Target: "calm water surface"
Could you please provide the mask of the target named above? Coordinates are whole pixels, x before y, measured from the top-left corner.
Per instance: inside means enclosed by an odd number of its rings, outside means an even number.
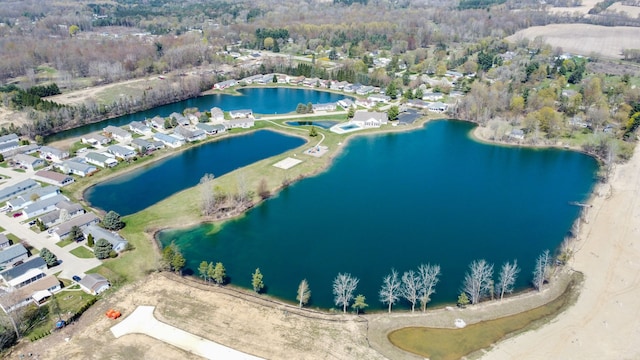
[[[93,206],[107,211],[113,210],[122,215],[129,215],[144,209],[180,191],[196,185],[204,174],[210,173],[217,177],[236,169],[284,152],[302,145],[305,141],[301,138],[289,136],[266,130],[261,130],[241,136],[230,137],[191,148],[176,155],[99,184],[87,190],[84,195],[88,202]]]
[[[152,109],[118,117],[64,131],[46,137],[46,142],[52,142],[80,136],[93,132],[101,130],[108,125],[123,126],[133,121],[140,121],[157,116],[166,117],[175,112],[181,113],[187,108],[195,107],[202,111],[208,111],[214,107],[218,107],[225,111],[245,109],[251,109],[256,114],[282,114],[295,111],[298,104],[337,102],[348,97],[343,95],[329,92],[306,89],[285,88],[280,87],[276,88],[254,88],[238,89],[241,95],[237,96],[222,94],[207,95],[157,107]]]
[[[384,277],[393,267],[401,273],[428,262],[440,264],[443,273],[432,303],[455,302],[468,264],[473,260],[483,258],[495,264],[495,279],[502,262],[517,260],[522,269],[517,284],[520,289],[530,285],[535,257],[545,249],[555,250],[566,234],[580,210],[568,202],[586,200],[593,186],[597,165],[594,159],[579,153],[557,150],[539,150],[493,146],[475,142],[467,136],[473,125],[456,121],[436,121],[415,132],[362,137],[352,140],[328,171],[295,184],[264,204],[253,209],[243,218],[229,222],[220,229],[211,225],[202,225],[191,229],[161,232],[159,239],[165,245],[175,240],[187,258],[187,270],[196,274],[200,261],[223,261],[232,283],[250,288],[252,272],[260,266],[268,294],[294,301],[298,283],[306,277],[312,291],[312,307],[333,307],[332,281],[338,272],[348,272],[361,279],[356,294],[364,294],[371,309],[382,308],[377,295]]]

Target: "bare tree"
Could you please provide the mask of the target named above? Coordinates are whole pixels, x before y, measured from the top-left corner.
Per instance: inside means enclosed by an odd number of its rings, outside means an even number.
[[[348,273],[339,273],[333,282],[333,289],[335,304],[343,306],[343,312],[345,312],[350,302],[353,297],[353,293],[355,290],[360,279],[354,277]]]
[[[298,287],[296,299],[299,301],[299,307],[302,308],[304,304],[305,304],[309,301],[311,294],[308,283],[306,279],[303,279],[300,283]]]
[[[415,305],[419,298],[422,291],[422,285],[420,280],[420,276],[416,274],[413,270],[404,273],[402,277],[402,285],[400,289],[400,293],[405,299],[411,303],[411,309],[414,313]]]
[[[497,286],[497,291],[499,294],[500,300],[502,300],[505,293],[512,293],[514,284],[516,280],[517,276],[520,271],[517,264],[517,260],[513,260],[515,261],[512,263],[507,262],[502,265]]]
[[[400,292],[401,283],[398,278],[398,274],[395,269],[391,269],[391,273],[383,278],[383,284],[381,289],[379,295],[381,302],[388,304],[388,310],[390,314],[392,306],[398,300]]]
[[[216,204],[216,200],[212,185],[212,182],[214,178],[214,174],[205,174],[200,180],[199,185],[201,190],[202,206],[202,211],[203,215],[208,216],[214,214]]]
[[[483,259],[479,260],[474,260],[469,266],[469,272],[466,272],[462,290],[469,296],[472,304],[476,304],[489,293],[492,286],[493,264],[489,264]]]
[[[550,256],[549,250],[545,250],[542,254],[539,255],[536,261],[533,273],[533,284],[535,288],[540,292],[544,283],[547,279],[549,270],[548,271],[549,266]]]
[[[431,300],[431,295],[435,293],[435,287],[439,281],[440,269],[440,265],[422,264],[418,268],[418,275],[421,282],[419,299],[422,307],[422,311],[425,312],[427,305]]]

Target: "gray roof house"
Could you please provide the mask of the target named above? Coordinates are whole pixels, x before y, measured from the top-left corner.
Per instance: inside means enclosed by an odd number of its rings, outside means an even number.
[[[356,111],[353,118],[349,122],[353,123],[365,128],[380,127],[380,126],[388,123],[388,117],[387,113],[380,112]]]
[[[33,256],[23,263],[12,268],[0,272],[0,277],[5,283],[10,281],[23,275],[30,270],[34,269],[38,269],[43,271],[47,269],[47,265],[45,261],[42,257],[38,256]]]
[[[111,286],[107,279],[98,274],[92,273],[88,274],[78,282],[83,291],[93,295],[97,295],[108,289]]]
[[[2,153],[10,151],[19,147],[19,139],[17,135],[15,134],[7,134],[9,135],[0,136],[0,152]]]
[[[59,241],[67,237],[69,234],[73,226],[77,226],[82,229],[88,226],[99,223],[100,219],[96,215],[92,213],[86,213],[70,220],[64,223],[59,225],[52,233],[53,237]]]
[[[27,206],[22,210],[26,218],[31,218],[57,209],[56,203],[57,204],[62,201],[69,201],[64,195],[56,195],[52,197],[42,200],[37,201]]]
[[[324,103],[316,104],[312,104],[312,107],[313,111],[332,111],[336,110],[337,104],[334,102],[330,102],[332,103]]]
[[[132,148],[127,146],[117,145],[112,145],[107,148],[107,151],[117,157],[119,157],[126,160],[130,159],[136,156],[136,151]]]
[[[56,204],[56,209],[52,211],[42,215],[37,218],[48,228],[56,224],[64,222],[81,215],[87,212],[84,209],[80,204],[67,201],[61,201]]]
[[[54,197],[60,193],[59,187],[51,185],[48,185],[44,187],[39,187],[33,188],[24,193],[19,195],[15,198],[8,201],[7,203],[14,211],[21,209],[41,200],[45,200]]]
[[[181,146],[185,144],[184,140],[178,138],[173,136],[161,133],[155,133],[153,139],[159,141],[160,141],[167,146],[171,147],[172,148],[176,148]]]
[[[200,123],[196,125],[197,130],[198,129],[204,131],[205,134],[209,135],[213,135],[215,134],[224,132],[226,129],[224,125],[220,124],[213,124],[215,125],[204,123]]]
[[[102,146],[107,144],[111,141],[109,138],[97,133],[93,133],[93,134],[84,135],[81,139],[82,143],[88,144],[94,146]]]
[[[5,201],[30,189],[36,187],[41,186],[37,182],[32,179],[27,179],[16,184],[5,188],[0,190],[0,201]]]
[[[239,128],[250,128],[254,126],[255,122],[253,118],[249,118],[245,119],[238,119],[226,121],[224,123],[226,129]]]
[[[190,125],[190,121],[184,116],[183,115],[176,112],[174,112],[169,115],[169,118],[174,119],[177,121],[178,125],[185,126],[186,126]]]
[[[127,142],[131,140],[132,136],[129,132],[121,128],[113,126],[108,126],[103,129],[105,134],[109,135],[112,139],[114,139],[119,142]]]
[[[69,157],[69,152],[52,147],[48,146],[41,146],[39,150],[40,152],[40,157],[47,160],[50,160],[58,162]]]
[[[240,110],[233,110],[229,112],[229,115],[234,119],[249,118],[253,116],[252,110],[248,109],[242,109]]]
[[[147,125],[154,128],[161,129],[165,129],[164,125],[165,123],[165,119],[161,117],[157,116],[154,117],[146,120]]]
[[[75,181],[73,177],[52,171],[45,170],[41,170],[35,173],[34,179],[47,183],[57,186],[62,187],[70,184]]]
[[[82,160],[67,160],[59,164],[54,165],[59,169],[65,173],[78,175],[84,177],[89,175],[97,171],[97,169],[95,166],[84,163]]]
[[[129,129],[135,133],[139,134],[140,135],[144,135],[151,134],[152,132],[151,128],[142,122],[134,121],[129,124]]]
[[[106,240],[113,246],[113,250],[119,252],[123,251],[126,248],[128,241],[121,237],[118,233],[109,231],[103,228],[96,225],[91,225],[86,227],[83,231],[83,233],[86,239],[90,233],[92,235],[95,241],[102,239]]]
[[[0,297],[0,308],[7,313],[14,310],[25,306],[31,303],[33,303],[39,306],[51,297],[53,293],[58,292],[61,288],[59,280],[54,275],[49,275],[35,282],[16,290],[16,296],[6,296]]]
[[[213,107],[210,112],[211,114],[211,121],[220,123],[220,122],[224,121],[224,114],[223,110],[217,107]]]
[[[23,287],[41,279],[45,277],[46,275],[42,269],[34,268],[36,269],[31,269],[27,270],[22,274],[10,280],[6,281],[7,285],[16,289]],[[18,265],[19,267],[25,263]]]
[[[174,133],[175,133],[182,136],[187,142],[191,142],[198,141],[206,139],[206,135],[204,131],[199,129],[195,130],[191,130],[187,128],[182,126],[179,126],[174,129]]]
[[[101,153],[94,152],[90,152],[85,155],[86,162],[91,164],[105,168],[106,167],[112,167],[118,164],[118,161],[114,158]]]
[[[37,168],[43,167],[47,164],[43,159],[37,158],[33,156],[24,154],[17,154],[13,156],[13,161],[19,165],[23,166],[32,171]]]
[[[28,252],[22,243],[20,243],[4,248],[0,253],[0,267],[6,268],[19,261],[25,261],[28,257]]]
[[[5,234],[0,233],[0,249],[5,248],[11,245],[11,241],[9,240]]]
[[[154,145],[150,141],[140,138],[136,138],[132,140],[130,145],[143,153],[151,151],[153,151],[156,149]]]

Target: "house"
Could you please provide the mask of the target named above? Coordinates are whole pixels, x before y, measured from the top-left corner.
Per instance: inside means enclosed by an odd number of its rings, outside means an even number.
[[[5,188],[0,190],[0,202],[5,201],[22,193],[27,191],[32,188],[41,186],[37,182],[32,179],[27,179],[16,184]]]
[[[20,146],[18,150],[17,151],[18,153],[27,154],[33,154],[38,153],[41,147],[40,145],[34,144],[30,144],[26,145]]]
[[[374,91],[376,89],[372,86],[360,86],[359,88],[355,89],[356,94],[362,96],[366,95]]]
[[[519,140],[524,140],[525,136],[524,131],[520,129],[513,129],[512,131],[508,133],[509,138],[513,138]]]
[[[56,203],[57,204],[62,201],[69,201],[64,195],[59,194],[52,197],[43,200],[39,200],[27,206],[22,210],[26,218],[31,218],[39,215],[44,214],[57,209]]]
[[[160,129],[165,129],[165,119],[161,117],[157,116],[147,120],[147,125],[153,128]]]
[[[174,133],[179,135],[183,137],[187,142],[191,142],[198,141],[206,139],[206,135],[204,131],[199,129],[195,130],[191,130],[187,128],[182,126],[179,126],[174,129]]]
[[[312,107],[313,111],[332,111],[336,110],[337,105],[334,101],[330,103],[313,104]]]
[[[351,107],[356,107],[355,103],[350,99],[345,98],[345,99],[340,100],[336,103],[345,110]]]
[[[216,107],[215,107],[210,110],[211,115],[211,121],[214,122],[220,123],[220,122],[224,121],[224,113],[220,108]]]
[[[165,143],[161,141],[155,140],[156,141],[152,141],[151,143],[156,150],[165,148]]]
[[[47,276],[42,269],[37,268],[33,268],[27,270],[20,275],[12,279],[4,282],[10,287],[12,287],[15,289],[19,289]],[[17,266],[25,265],[23,263]],[[11,269],[15,269],[15,267]]]
[[[131,140],[131,146],[142,153],[145,153],[150,152],[156,150],[156,147],[149,141],[144,139],[138,138]]]
[[[170,118],[176,121],[178,125],[182,126],[186,126],[190,125],[190,121],[184,116],[183,115],[176,112],[174,112],[170,114],[169,117]]]
[[[375,94],[368,96],[368,98],[367,99],[376,103],[388,103],[391,99],[391,97],[386,95],[380,94]]]
[[[154,140],[162,142],[163,144],[172,148],[177,148],[185,144],[185,141],[176,137],[169,135],[161,133],[155,133],[153,138]]]
[[[430,93],[425,93],[422,98],[422,100],[429,101],[436,101],[440,100],[444,97],[442,93],[438,92],[434,92]]]
[[[21,264],[6,270],[0,272],[0,277],[6,285],[10,281],[26,274],[29,270],[36,269],[43,271],[47,270],[47,265],[45,261],[42,257],[38,256],[33,256],[26,261]]]
[[[345,86],[349,85],[349,83],[345,81],[337,82],[335,81],[331,83],[330,88],[332,90],[342,90],[346,87]]]
[[[236,80],[228,80],[226,81],[225,81],[214,84],[213,89],[223,90],[229,87],[235,86],[237,84]]]
[[[46,162],[42,159],[32,156],[24,154],[17,154],[13,156],[13,161],[18,165],[26,168],[32,171],[38,168],[45,166]]]
[[[72,227],[77,226],[81,229],[83,229],[91,225],[99,223],[100,219],[96,215],[92,213],[86,213],[61,224],[53,230],[52,234],[54,238],[58,241],[68,237]]]
[[[196,125],[196,128],[205,132],[205,134],[209,135],[213,135],[215,134],[224,132],[226,130],[225,126],[221,124],[217,124],[213,125],[204,123],[200,123]]]
[[[128,146],[116,145],[112,145],[107,148],[108,152],[116,157],[123,158],[121,159],[128,160],[136,156],[136,150]]]
[[[9,135],[0,136],[0,153],[4,153],[15,149],[19,147],[20,145],[18,136],[15,134],[7,134]]]
[[[56,209],[40,216],[38,218],[47,228],[66,221],[79,216],[86,213],[83,207],[79,204],[64,200],[56,203]]]
[[[38,306],[43,304],[55,293],[61,290],[60,282],[55,276],[50,275],[21,288],[13,291],[5,295],[0,297],[0,307],[7,313],[25,306],[32,303]]]
[[[95,134],[90,134],[86,135],[81,138],[81,142],[85,144],[88,144],[95,147],[100,147],[108,144],[111,140],[108,138],[100,134],[94,133]]]
[[[44,187],[38,187],[31,189],[24,193],[17,196],[13,199],[7,201],[7,205],[14,211],[24,208],[32,204],[37,201],[44,200],[54,197],[60,193],[60,189],[56,186],[49,185]]]
[[[93,295],[97,295],[108,289],[111,286],[107,279],[98,274],[92,273],[88,274],[78,282],[82,290],[88,293]]]
[[[249,128],[253,127],[255,123],[254,119],[236,119],[238,120],[233,120],[225,121],[224,125],[227,130],[229,129],[236,128]]]
[[[48,146],[41,146],[39,150],[40,152],[40,157],[44,159],[49,160],[56,162],[59,162],[69,157],[69,152],[52,147]]]
[[[16,262],[21,261],[25,261],[28,257],[28,252],[22,243],[18,243],[5,248],[0,252],[0,268],[6,269],[13,266]]]
[[[252,118],[253,116],[252,110],[248,109],[244,109],[240,110],[233,110],[229,112],[229,115],[234,119],[248,118]]]
[[[416,99],[411,99],[407,101],[407,105],[415,108],[426,109],[429,107],[430,103],[426,102],[422,100]]]
[[[361,106],[367,108],[372,108],[376,106],[376,102],[372,101],[368,99],[356,99],[355,103],[357,107],[358,106]]]
[[[91,225],[86,227],[83,231],[84,235],[86,239],[90,233],[95,240],[104,239],[108,241],[113,247],[113,251],[119,252],[124,251],[128,243],[128,241],[121,237],[118,233],[109,231],[103,228],[96,225]]]
[[[33,178],[40,181],[51,184],[56,186],[63,187],[70,184],[74,182],[73,177],[52,171],[45,170],[41,170],[36,172]]]
[[[148,135],[152,134],[152,132],[151,128],[142,122],[134,121],[129,124],[129,129],[135,133],[141,135]]]
[[[117,166],[118,162],[114,157],[108,156],[103,153],[90,152],[85,155],[85,160],[87,163],[102,167],[103,168]]]
[[[0,249],[6,248],[7,247],[11,245],[11,241],[9,240],[5,234],[0,233]]]
[[[277,77],[277,83],[280,84],[285,84],[289,83],[290,79],[290,78],[288,75],[284,74],[278,74]]]
[[[84,177],[88,176],[92,174],[98,170],[95,166],[87,164],[80,159],[76,159],[68,160],[63,161],[61,164],[55,164],[56,168],[67,174],[72,174]]]
[[[108,126],[103,129],[104,133],[111,137],[113,139],[119,142],[124,143],[129,142],[132,138],[132,134],[127,131],[121,128],[113,126]]]
[[[428,110],[434,112],[443,113],[447,111],[448,107],[448,105],[441,102],[437,102],[433,103],[428,106]]]
[[[357,125],[364,128],[380,127],[380,126],[388,123],[388,118],[387,113],[381,112],[356,111],[353,118],[349,122]]]

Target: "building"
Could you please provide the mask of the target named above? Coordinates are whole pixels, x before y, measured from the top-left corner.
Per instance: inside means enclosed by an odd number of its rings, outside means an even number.
[[[0,268],[5,269],[11,267],[15,264],[20,261],[25,261],[28,257],[28,252],[22,243],[18,243],[5,248],[0,252]]]
[[[25,274],[31,270],[36,269],[43,271],[47,270],[47,265],[43,258],[39,256],[33,256],[21,264],[6,270],[0,272],[0,277],[5,284],[9,284],[9,282]]]
[[[378,94],[374,94],[369,96],[368,95],[368,100],[378,103],[388,103],[391,99],[391,97],[386,95]]]
[[[52,147],[48,146],[41,146],[39,150],[40,152],[40,157],[46,160],[54,161],[55,162],[59,162],[69,157],[69,152]]]
[[[125,160],[127,160],[131,159],[137,155],[135,149],[132,148],[127,146],[117,145],[112,145],[107,148],[108,152],[116,157],[121,158]]]
[[[19,289],[12,289],[12,291],[0,297],[0,307],[7,313],[25,306],[31,303],[40,306],[46,302],[53,294],[61,290],[60,282],[55,276],[50,275]]]
[[[107,279],[100,275],[93,273],[88,274],[78,282],[82,290],[88,293],[93,295],[97,295],[107,290],[111,286]]]
[[[61,224],[53,230],[52,234],[54,238],[58,241],[68,237],[72,227],[77,226],[81,229],[83,229],[91,225],[99,223],[100,219],[96,215],[92,213],[86,213]]]
[[[113,247],[114,251],[120,252],[125,250],[128,243],[128,241],[121,237],[118,233],[109,231],[103,228],[96,225],[91,225],[86,227],[83,231],[83,233],[86,239],[90,233],[96,242],[98,239],[104,239],[108,241]]]
[[[95,134],[90,134],[86,135],[81,138],[81,142],[85,144],[88,144],[95,147],[100,147],[108,144],[111,140],[107,137],[104,136],[100,134],[94,133]]]
[[[20,146],[18,136],[15,134],[7,134],[9,135],[0,136],[0,153],[4,153],[16,149]]]
[[[74,203],[65,200],[57,203],[56,205],[56,209],[52,211],[45,214],[40,215],[38,218],[42,223],[45,227],[49,228],[59,223],[62,223],[86,213],[84,209],[80,204]]]
[[[226,120],[224,124],[226,129],[241,128],[250,128],[254,126],[255,122],[253,119],[237,119],[235,120],[231,120],[227,121]]]
[[[26,218],[32,218],[37,216],[43,214],[53,211],[57,209],[57,204],[62,201],[69,201],[64,195],[59,194],[50,198],[39,200],[27,206],[23,209],[23,213]]]
[[[388,123],[388,117],[386,113],[380,112],[356,111],[353,118],[349,122],[357,125],[364,128],[376,128]]]
[[[46,275],[42,269],[35,268],[27,270],[23,273],[16,277],[10,280],[5,281],[8,286],[17,289],[28,285],[45,277]],[[25,264],[23,263],[17,266],[19,267]],[[11,268],[16,269],[17,267]]]
[[[153,117],[153,118],[146,120],[147,125],[153,128],[160,129],[165,129],[165,119],[161,117],[157,116]]]
[[[213,125],[204,123],[200,123],[196,125],[197,130],[198,129],[204,131],[206,135],[213,135],[224,132],[226,129],[224,125],[220,124],[215,124]]]
[[[7,205],[10,207],[12,211],[18,210],[26,207],[38,201],[48,199],[54,197],[60,193],[60,189],[56,186],[49,185],[44,187],[36,187],[29,190],[24,193],[17,196],[13,199],[7,201]]]
[[[340,100],[337,102],[337,106],[338,105],[345,109],[345,110],[351,107],[356,107],[354,102],[350,99],[345,98],[345,99]]]
[[[150,152],[156,150],[156,147],[150,141],[140,138],[136,138],[132,140],[130,145],[142,153],[145,153]]]
[[[103,168],[117,166],[118,162],[114,157],[108,156],[103,153],[90,152],[85,155],[85,160],[87,163],[102,167]]]
[[[33,178],[36,180],[51,184],[59,187],[63,187],[70,184],[74,182],[73,177],[52,171],[45,170],[41,170],[36,172]]]
[[[152,132],[151,128],[142,122],[134,121],[129,124],[129,129],[135,133],[141,135],[148,135],[152,134]]]
[[[225,81],[214,84],[213,89],[223,90],[224,89],[235,86],[237,84],[236,80],[228,80],[226,81]]]
[[[113,139],[119,142],[125,143],[131,141],[132,137],[131,133],[121,128],[113,126],[108,126],[103,129],[104,133],[111,137]]]
[[[67,174],[72,174],[84,177],[88,176],[92,174],[98,170],[95,166],[87,164],[81,159],[66,160],[59,164],[54,165],[61,171]]]
[[[436,102],[434,103],[433,103],[428,106],[428,110],[434,112],[443,113],[447,111],[448,107],[448,105],[444,103],[440,102]]]
[[[210,110],[211,115],[211,121],[215,123],[219,123],[223,121],[224,121],[224,113],[220,108],[216,107],[215,107]]]
[[[37,158],[33,156],[24,154],[15,154],[13,158],[14,163],[27,169],[33,171],[37,168],[43,167],[47,164],[43,159]]]
[[[253,116],[252,110],[248,109],[243,109],[241,110],[233,110],[229,112],[229,114],[233,119],[252,118]]]
[[[204,131],[199,129],[195,130],[191,130],[187,128],[182,126],[179,126],[174,129],[174,133],[179,135],[183,137],[187,142],[193,142],[202,140],[206,139],[206,135]]]
[[[336,110],[337,104],[334,102],[330,103],[326,103],[316,104],[312,104],[312,108],[314,112],[317,111],[332,111]]]
[[[0,233],[0,249],[6,248],[7,247],[11,245],[11,241],[9,240],[5,234]]]
[[[173,136],[161,133],[155,133],[153,139],[161,142],[165,145],[172,148],[177,148],[185,144],[184,140]]]
[[[7,200],[31,189],[35,187],[39,187],[40,186],[37,182],[32,179],[27,179],[16,184],[5,188],[0,190],[0,203]]]

